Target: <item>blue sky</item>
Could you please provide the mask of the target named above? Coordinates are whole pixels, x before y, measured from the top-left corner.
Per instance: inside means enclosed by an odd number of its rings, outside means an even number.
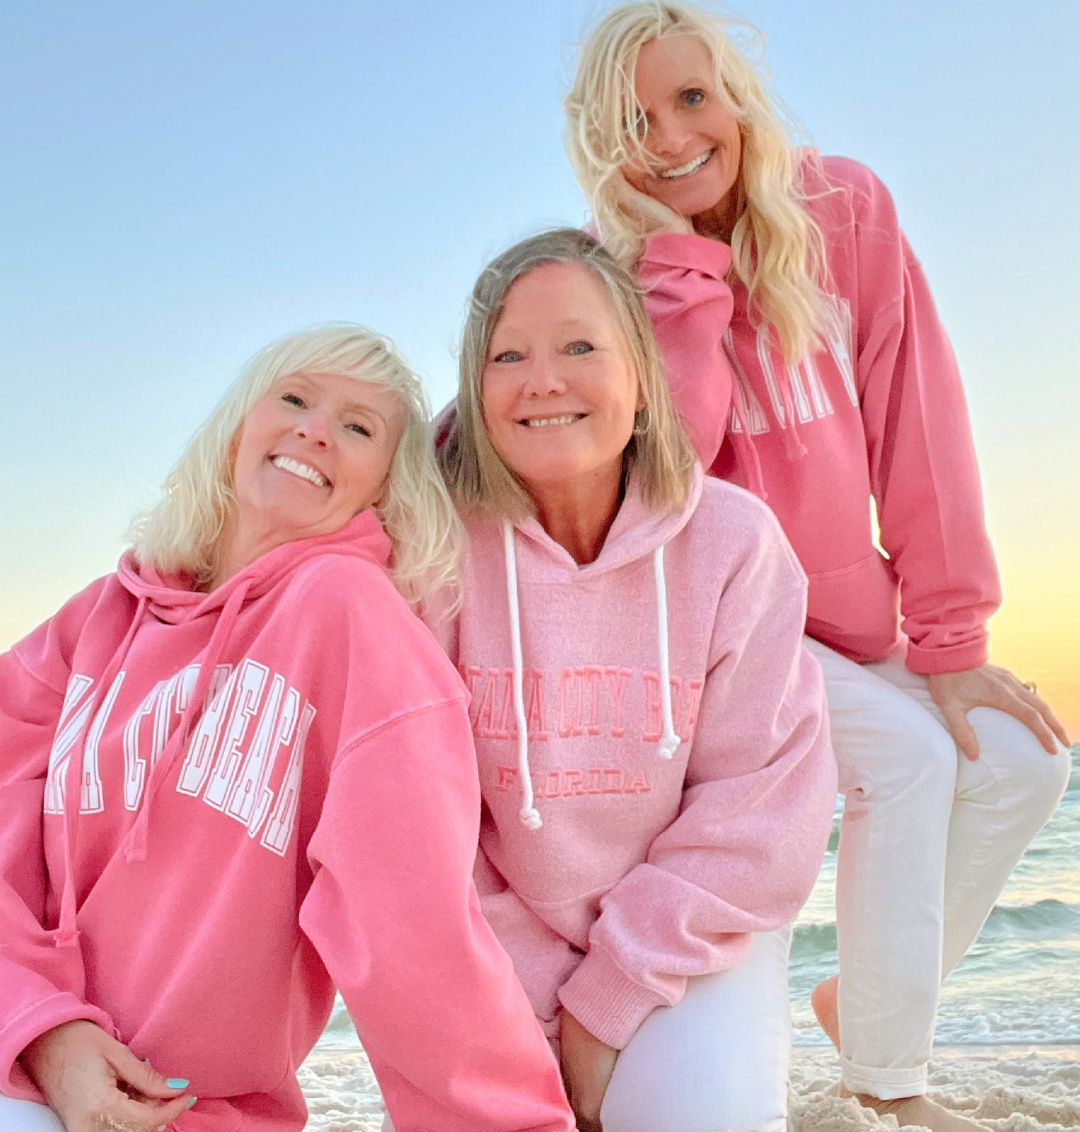
[[[585,210],[562,153],[560,106],[581,28],[604,6],[571,0],[362,3],[315,2],[59,3],[6,4],[0,12],[0,108],[7,172],[0,183],[0,326],[6,427],[0,453],[0,647],[12,642],[84,582],[113,566],[131,512],[149,502],[184,441],[249,353],[279,334],[334,317],[360,320],[394,337],[441,404],[454,388],[453,354],[465,296],[481,264],[510,241],[549,223],[581,223]],[[730,9],[764,28],[776,87],[818,146],[870,163],[895,193],[906,230],[925,265],[965,374],[995,536],[1009,583],[1026,600],[1033,587],[1055,594],[1080,555],[1079,449],[1078,187],[1080,5],[1073,0],[1032,0],[1031,4],[873,0],[746,0]]]

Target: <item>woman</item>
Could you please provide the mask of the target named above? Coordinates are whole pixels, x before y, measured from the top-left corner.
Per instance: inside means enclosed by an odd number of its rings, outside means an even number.
[[[0,660],[0,1122],[5,1132],[178,1129],[183,1132],[302,1129],[307,1115],[295,1072],[329,1018],[335,985],[341,989],[399,1129],[570,1129],[573,1123],[552,1058],[509,964],[481,916],[472,885],[479,797],[462,683],[408,605],[455,577],[455,518],[430,454],[426,404],[418,381],[385,341],[363,328],[340,323],[283,339],[257,354],[189,444],[156,508],[143,517],[116,574],[95,582]]]
[[[468,686],[484,804],[477,881],[485,914],[509,953],[549,1037],[559,1040],[564,1079],[582,1131],[782,1130],[786,1125],[788,926],[810,890],[825,848],[836,788],[817,666],[801,646],[806,581],[768,509],[739,488],[705,478],[674,415],[656,346],[632,278],[588,235],[568,228],[543,234],[510,248],[480,275],[464,330],[457,412],[438,455],[469,534],[461,612],[441,632]]]
[[[940,981],[973,940],[1012,868],[1061,797],[1068,777],[1064,730],[1032,686],[987,663],[986,622],[999,603],[999,585],[984,523],[973,447],[956,366],[922,273],[899,227],[889,192],[869,170],[848,160],[792,150],[771,94],[729,39],[726,22],[683,3],[624,4],[608,13],[585,41],[566,109],[569,156],[607,244],[638,273],[669,370],[674,401],[712,474],[747,487],[771,505],[809,576],[808,643],[823,667],[846,807],[838,855],[837,913],[840,974],[815,989],[813,1009],[841,1053],[843,1090],[904,1123],[951,1130],[977,1127],[923,1097]],[[873,532],[869,501],[876,503],[882,553]]]

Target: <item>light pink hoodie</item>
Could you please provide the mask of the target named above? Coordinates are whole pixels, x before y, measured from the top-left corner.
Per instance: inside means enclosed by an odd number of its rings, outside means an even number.
[[[581,567],[531,519],[513,528],[493,522],[470,523],[463,613],[442,632],[472,695],[470,710],[484,801],[477,879],[483,910],[512,959],[540,1019],[553,1036],[560,1002],[600,1040],[621,1049],[652,1009],[680,1001],[688,978],[737,965],[752,933],[767,931],[791,921],[811,890],[826,845],[836,793],[836,772],[828,741],[820,670],[801,645],[806,581],[773,515],[747,492],[698,473],[689,503],[681,513],[656,513],[630,487],[597,561]]]
[[[480,803],[462,682],[384,573],[390,544],[370,511],[332,535],[293,542],[269,552],[209,596],[124,558],[117,574],[95,582],[0,660],[0,1087],[6,1095],[41,1100],[16,1058],[30,1041],[63,1021],[94,1021],[164,1073],[188,1078],[199,1103],[174,1124],[180,1132],[299,1131],[307,1115],[295,1073],[329,1018],[336,983],[358,1028],[398,1131],[543,1129],[564,1132],[574,1127],[553,1059],[508,961],[480,913],[472,881]]]
[[[903,641],[909,668],[922,674],[956,671],[986,663],[987,620],[1000,603],[1000,588],[983,514],[977,466],[959,375],[920,266],[903,236],[889,192],[868,169],[848,159],[805,154],[802,168],[810,212],[824,235],[834,318],[824,348],[794,367],[785,366],[776,343],[747,316],[747,289],[739,282],[729,289],[730,247],[697,235],[658,235],[648,241],[639,274],[667,365],[673,396],[700,457],[713,474],[740,484],[770,503],[809,577],[807,633],[857,661],[879,660]],[[874,546],[870,498],[876,499],[884,557]]]

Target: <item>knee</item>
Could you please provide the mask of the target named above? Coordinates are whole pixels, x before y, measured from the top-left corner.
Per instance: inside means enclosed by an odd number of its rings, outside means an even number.
[[[1007,798],[1013,805],[1027,809],[1044,821],[1052,814],[1068,786],[1072,769],[1070,752],[1061,747],[1056,754],[1049,754],[1025,725],[1013,717],[995,709],[981,707],[970,710],[968,717],[980,745],[980,759],[985,761]]]
[[[955,744],[946,730],[932,716],[913,701],[908,701],[898,710],[882,714],[870,733],[860,736],[858,742],[849,744],[841,729],[833,735],[840,770],[841,788],[846,794],[856,789],[867,801],[880,802],[916,795],[929,805],[934,798],[943,810],[950,809],[956,786],[958,757]]]

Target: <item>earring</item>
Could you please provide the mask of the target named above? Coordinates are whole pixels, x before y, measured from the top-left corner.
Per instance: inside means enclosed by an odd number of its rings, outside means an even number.
[[[633,431],[634,436],[643,437],[649,430],[651,422],[648,406],[646,406],[635,413]]]

